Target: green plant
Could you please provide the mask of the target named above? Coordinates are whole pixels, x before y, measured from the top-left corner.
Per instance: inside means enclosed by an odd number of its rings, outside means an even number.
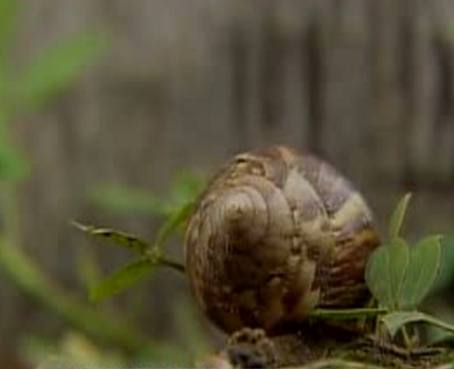
[[[108,40],[103,33],[90,31],[63,38],[58,42],[40,50],[34,59],[18,70],[10,58],[12,45],[21,4],[14,0],[0,0],[0,195],[0,211],[5,222],[0,234],[0,267],[3,274],[23,293],[37,301],[40,305],[63,320],[70,327],[76,330],[75,335],[87,335],[87,340],[93,340],[93,345],[102,344],[119,351],[124,359],[132,357],[136,359],[142,357],[150,362],[166,355],[176,359],[181,351],[170,345],[153,340],[131,324],[109,311],[98,311],[59,286],[57,282],[49,278],[20,247],[20,225],[18,208],[16,202],[16,192],[18,183],[26,177],[29,171],[27,159],[11,139],[11,125],[21,117],[39,110],[47,105],[70,88],[85,71],[102,53],[108,47]],[[171,221],[161,232],[160,240],[164,241],[172,227]],[[182,183],[175,195],[175,202],[184,196],[185,187]],[[173,219],[174,206],[167,206],[165,213]],[[65,350],[54,346],[65,359],[70,359]],[[189,363],[184,355],[180,355],[179,361],[181,365]],[[133,266],[130,270],[137,271],[138,268]],[[96,362],[90,358],[91,364]],[[191,186],[188,180],[187,188]]]
[[[93,226],[89,226],[73,221],[74,226],[93,237],[105,239],[114,244],[129,250],[135,255],[134,259],[97,284],[90,287],[90,299],[96,302],[120,292],[131,286],[150,274],[157,267],[164,266],[169,267],[180,272],[184,272],[184,265],[171,259],[165,255],[165,245],[174,234],[178,234],[194,206],[195,200],[201,188],[201,182],[193,176],[186,175],[176,178],[166,201],[148,192],[141,192],[140,198],[151,198],[149,211],[164,217],[163,225],[158,229],[153,242],[148,242],[137,236],[109,228],[100,228]],[[130,190],[122,189],[121,193],[134,200],[129,203],[122,198],[121,209],[125,206],[130,210],[134,208],[136,198],[135,193]],[[106,197],[102,197],[107,202],[100,202],[109,207],[117,203],[110,192]],[[140,212],[144,208],[139,206]]]
[[[413,346],[406,328],[411,323],[425,323],[440,328],[454,334],[454,326],[418,310],[418,307],[431,289],[435,282],[440,270],[441,250],[441,236],[437,235],[427,236],[411,247],[401,235],[401,230],[407,208],[412,195],[406,194],[398,204],[390,219],[388,238],[371,256],[366,267],[365,278],[368,286],[378,307],[372,308],[341,310],[313,310],[312,317],[320,319],[356,319],[362,316],[376,317],[377,328],[384,326],[392,338],[400,331],[408,348]]]
[[[17,19],[21,3],[15,0],[1,0],[0,5],[0,180],[13,181],[23,178],[26,174],[28,165],[26,160],[10,139],[9,125],[22,115],[38,110],[50,102],[75,82],[89,65],[93,63],[107,46],[107,41],[105,36],[98,32],[87,32],[68,37],[40,51],[32,61],[17,71],[16,65],[11,59],[11,49],[17,26]]]
[[[407,194],[398,204],[390,219],[388,238],[371,256],[367,265],[365,276],[367,284],[378,306],[369,308],[337,309],[314,309],[309,316],[313,319],[357,319],[361,317],[375,317],[378,325],[384,325],[392,337],[400,330],[407,336],[405,328],[409,323],[422,322],[453,332],[454,327],[434,317],[416,310],[427,295],[435,281],[440,269],[441,247],[441,235],[427,236],[411,247],[401,236],[401,229],[411,196]],[[110,296],[123,290],[145,276],[157,266],[168,266],[183,272],[183,266],[165,257],[161,248],[169,236],[184,222],[194,203],[194,199],[184,204],[170,216],[161,228],[154,243],[148,243],[137,237],[114,230],[76,224],[79,229],[93,236],[106,238],[116,244],[130,249],[140,257],[121,269],[91,289],[91,296],[95,301]]]
[[[11,125],[21,117],[39,110],[70,88],[92,63],[97,60],[108,44],[105,34],[97,31],[90,31],[65,37],[48,47],[40,49],[36,56],[28,63],[19,69],[12,60],[11,53],[22,3],[14,0],[0,0],[0,197],[0,210],[5,221],[0,234],[0,266],[2,273],[21,291],[61,318],[71,326],[100,342],[108,343],[127,352],[138,352],[151,345],[160,347],[127,323],[119,322],[118,317],[105,313],[101,314],[58,286],[56,282],[47,277],[20,246],[20,225],[16,194],[18,182],[26,177],[29,170],[26,158],[14,143],[11,136]]]
[[[411,247],[400,235],[402,224],[411,197],[408,193],[399,203],[391,218],[388,240],[374,252],[368,263],[366,271],[366,281],[373,295],[378,302],[379,306],[386,309],[386,314],[379,316],[379,322],[383,323],[392,337],[400,330],[403,334],[407,341],[406,326],[411,323],[421,322],[429,324],[448,331],[454,334],[454,327],[434,317],[416,310],[432,287],[440,271],[441,259],[441,236],[437,235],[427,236]]]
[[[131,234],[113,229],[89,226],[73,221],[74,226],[91,237],[104,240],[109,244],[121,247],[131,252],[133,259],[103,279],[88,282],[89,295],[91,302],[99,302],[107,298],[122,292],[150,276],[161,267],[171,268],[179,273],[184,273],[184,267],[181,263],[171,259],[166,254],[166,246],[173,237],[181,237],[184,224],[195,203],[197,197],[202,187],[202,180],[197,176],[187,173],[176,177],[167,196],[158,197],[149,191],[140,191],[123,188],[108,187],[114,191],[106,191],[98,190],[93,198],[101,206],[111,210],[131,213],[135,212],[144,213],[144,208],[147,215],[157,216],[162,219],[162,224],[157,231],[153,241],[149,242]],[[172,365],[190,365],[196,359],[210,352],[211,346],[194,315],[193,308],[181,295],[173,308],[173,315],[176,322],[176,332],[180,342],[179,347],[169,346],[167,351],[160,349],[152,352],[152,361],[159,364],[162,357],[163,363],[168,363],[168,358],[172,356]],[[147,207],[143,207],[143,202],[136,200],[146,200]],[[124,195],[117,199],[118,194]],[[151,362],[149,356],[147,364]]]

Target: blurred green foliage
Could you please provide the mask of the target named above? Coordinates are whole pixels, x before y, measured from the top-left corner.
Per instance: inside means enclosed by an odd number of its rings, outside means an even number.
[[[141,190],[103,185],[88,193],[89,198],[98,206],[117,214],[132,214],[136,213],[159,219],[161,225],[157,230],[153,240],[148,241],[132,234],[110,228],[98,227],[74,222],[75,226],[89,236],[107,241],[107,244],[112,244],[128,250],[132,255],[131,260],[103,279],[98,275],[88,283],[90,299],[96,303],[128,289],[132,287],[143,279],[149,277],[161,267],[170,267],[184,273],[184,267],[182,263],[170,259],[166,254],[166,245],[175,238],[181,242],[185,223],[196,202],[205,182],[202,176],[188,172],[184,172],[177,175],[172,182],[167,194],[159,195],[150,190]],[[148,353],[143,363],[147,365],[174,365],[185,366],[192,365],[196,359],[208,354],[212,349],[207,335],[204,331],[195,315],[194,306],[183,296],[176,296],[172,313],[177,331],[175,335],[179,343],[175,346],[169,345],[166,349],[162,347],[162,342],[158,349]],[[97,274],[98,268],[93,265],[93,260],[88,261],[89,269]]]
[[[79,332],[75,331],[67,331],[58,342],[50,342],[43,339],[43,337],[29,336],[24,339],[20,349],[20,354],[27,362],[34,366],[39,363],[38,369],[63,368],[76,367],[80,368],[97,367],[126,367],[127,364],[123,355],[114,349],[101,349],[87,337]]]
[[[200,174],[186,171],[182,171],[173,179],[168,193],[163,195],[159,195],[149,190],[108,185],[100,185],[89,191],[88,195],[95,205],[116,213],[143,214],[153,216],[168,216],[181,208],[185,204],[194,200],[194,198],[202,189],[206,181],[204,177]]]
[[[158,196],[149,191],[129,190],[125,188],[117,188],[112,191],[110,187],[91,192],[91,197],[100,205],[116,211],[126,211],[131,212],[135,210],[142,212],[146,209],[147,214],[161,217],[162,224],[156,233],[155,239],[151,242],[146,241],[136,236],[120,231],[108,228],[99,228],[74,222],[75,226],[90,236],[106,239],[112,243],[127,249],[135,254],[134,259],[94,286],[90,286],[90,296],[93,301],[98,301],[127,289],[147,276],[159,266],[170,267],[184,272],[184,267],[181,263],[171,260],[165,253],[165,246],[174,235],[181,235],[181,230],[194,206],[204,182],[200,176],[185,173],[177,176],[173,182],[167,196]],[[140,200],[146,200],[148,207],[144,207]]]
[[[38,55],[20,70],[18,71],[12,59],[12,50],[16,36],[18,16],[22,3],[15,0],[0,0],[0,179],[10,181],[18,180],[24,177],[28,170],[27,162],[22,154],[11,141],[9,125],[15,121],[19,116],[35,111],[48,103],[71,86],[94,61],[98,58],[108,45],[107,38],[99,32],[88,32],[67,37],[59,42],[39,51]]]
[[[186,329],[180,332],[180,337],[185,337],[188,345],[182,348],[160,342],[153,342],[140,331],[126,324],[119,324],[123,319],[113,314],[99,313],[90,306],[59,289],[55,289],[54,282],[49,279],[18,246],[20,238],[19,217],[16,195],[17,183],[29,173],[28,161],[12,139],[11,125],[21,117],[43,108],[71,87],[88,67],[96,60],[108,46],[107,36],[99,32],[85,32],[66,37],[48,47],[40,49],[27,65],[18,68],[12,57],[22,2],[12,0],[0,0],[0,188],[0,211],[3,218],[7,220],[2,228],[0,250],[0,267],[16,286],[25,293],[35,298],[52,314],[57,314],[76,330],[46,348],[39,344],[44,337],[25,337],[27,356],[34,365],[51,356],[63,361],[68,360],[77,363],[103,366],[111,363],[118,365],[126,362],[125,352],[136,360],[142,359],[145,364],[154,363],[189,365],[192,361],[195,347],[199,353],[204,345],[201,337],[197,346],[188,335],[203,337],[193,317],[189,316],[189,306],[175,312],[175,318],[184,324]],[[171,265],[171,261],[164,258],[160,249],[172,235],[177,234],[189,208],[189,204],[202,183],[193,175],[182,173],[174,183],[165,199],[149,192],[133,191],[122,188],[104,188],[91,194],[98,204],[120,212],[139,212],[162,217],[163,225],[150,247],[136,255],[141,261],[134,261],[92,290],[92,295],[101,297],[125,288],[141,277],[157,261]],[[99,269],[95,260],[89,255],[83,263],[87,272],[87,281],[98,280]],[[98,342],[110,343],[113,354],[98,347]],[[122,233],[115,240],[125,240],[128,236]]]

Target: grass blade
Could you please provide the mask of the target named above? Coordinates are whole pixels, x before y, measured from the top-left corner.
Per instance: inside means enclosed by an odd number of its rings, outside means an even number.
[[[407,209],[412,196],[412,193],[407,193],[399,202],[394,211],[392,215],[390,220],[389,235],[390,241],[398,237],[399,237],[400,232]]]

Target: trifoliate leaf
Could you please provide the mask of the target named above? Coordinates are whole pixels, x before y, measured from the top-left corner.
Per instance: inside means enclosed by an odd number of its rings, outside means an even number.
[[[409,247],[403,239],[398,238],[388,244],[385,244],[376,249],[369,259],[366,269],[365,278],[367,284],[373,295],[378,301],[381,306],[393,310],[398,309],[401,298],[402,287],[409,261]]]
[[[433,236],[429,236],[423,239],[410,249],[410,260],[402,288],[400,308],[416,308],[428,293],[435,281],[439,273],[441,260],[441,236],[437,235]]]

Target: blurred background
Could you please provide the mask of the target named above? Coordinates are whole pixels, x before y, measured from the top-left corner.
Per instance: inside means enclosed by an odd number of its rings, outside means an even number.
[[[313,151],[333,163],[361,189],[375,211],[378,224],[383,228],[396,201],[409,189],[415,193],[405,229],[411,240],[430,232],[446,234],[444,264],[437,288],[426,307],[449,320],[454,316],[454,242],[449,234],[454,234],[454,1],[384,0],[281,1],[139,0],[132,2],[113,0],[0,0],[0,221],[2,229],[0,248],[0,364],[6,368],[29,368],[53,360],[69,360],[77,363],[128,365],[133,362],[186,365],[217,346],[223,338],[201,316],[193,304],[186,279],[170,270],[157,271],[123,293],[94,305],[88,298],[87,289],[130,258],[130,253],[94,242],[69,225],[70,219],[124,230],[152,240],[172,208],[196,194],[204,180],[235,152],[278,143]],[[174,232],[167,249],[175,259],[182,260],[181,233]]]

